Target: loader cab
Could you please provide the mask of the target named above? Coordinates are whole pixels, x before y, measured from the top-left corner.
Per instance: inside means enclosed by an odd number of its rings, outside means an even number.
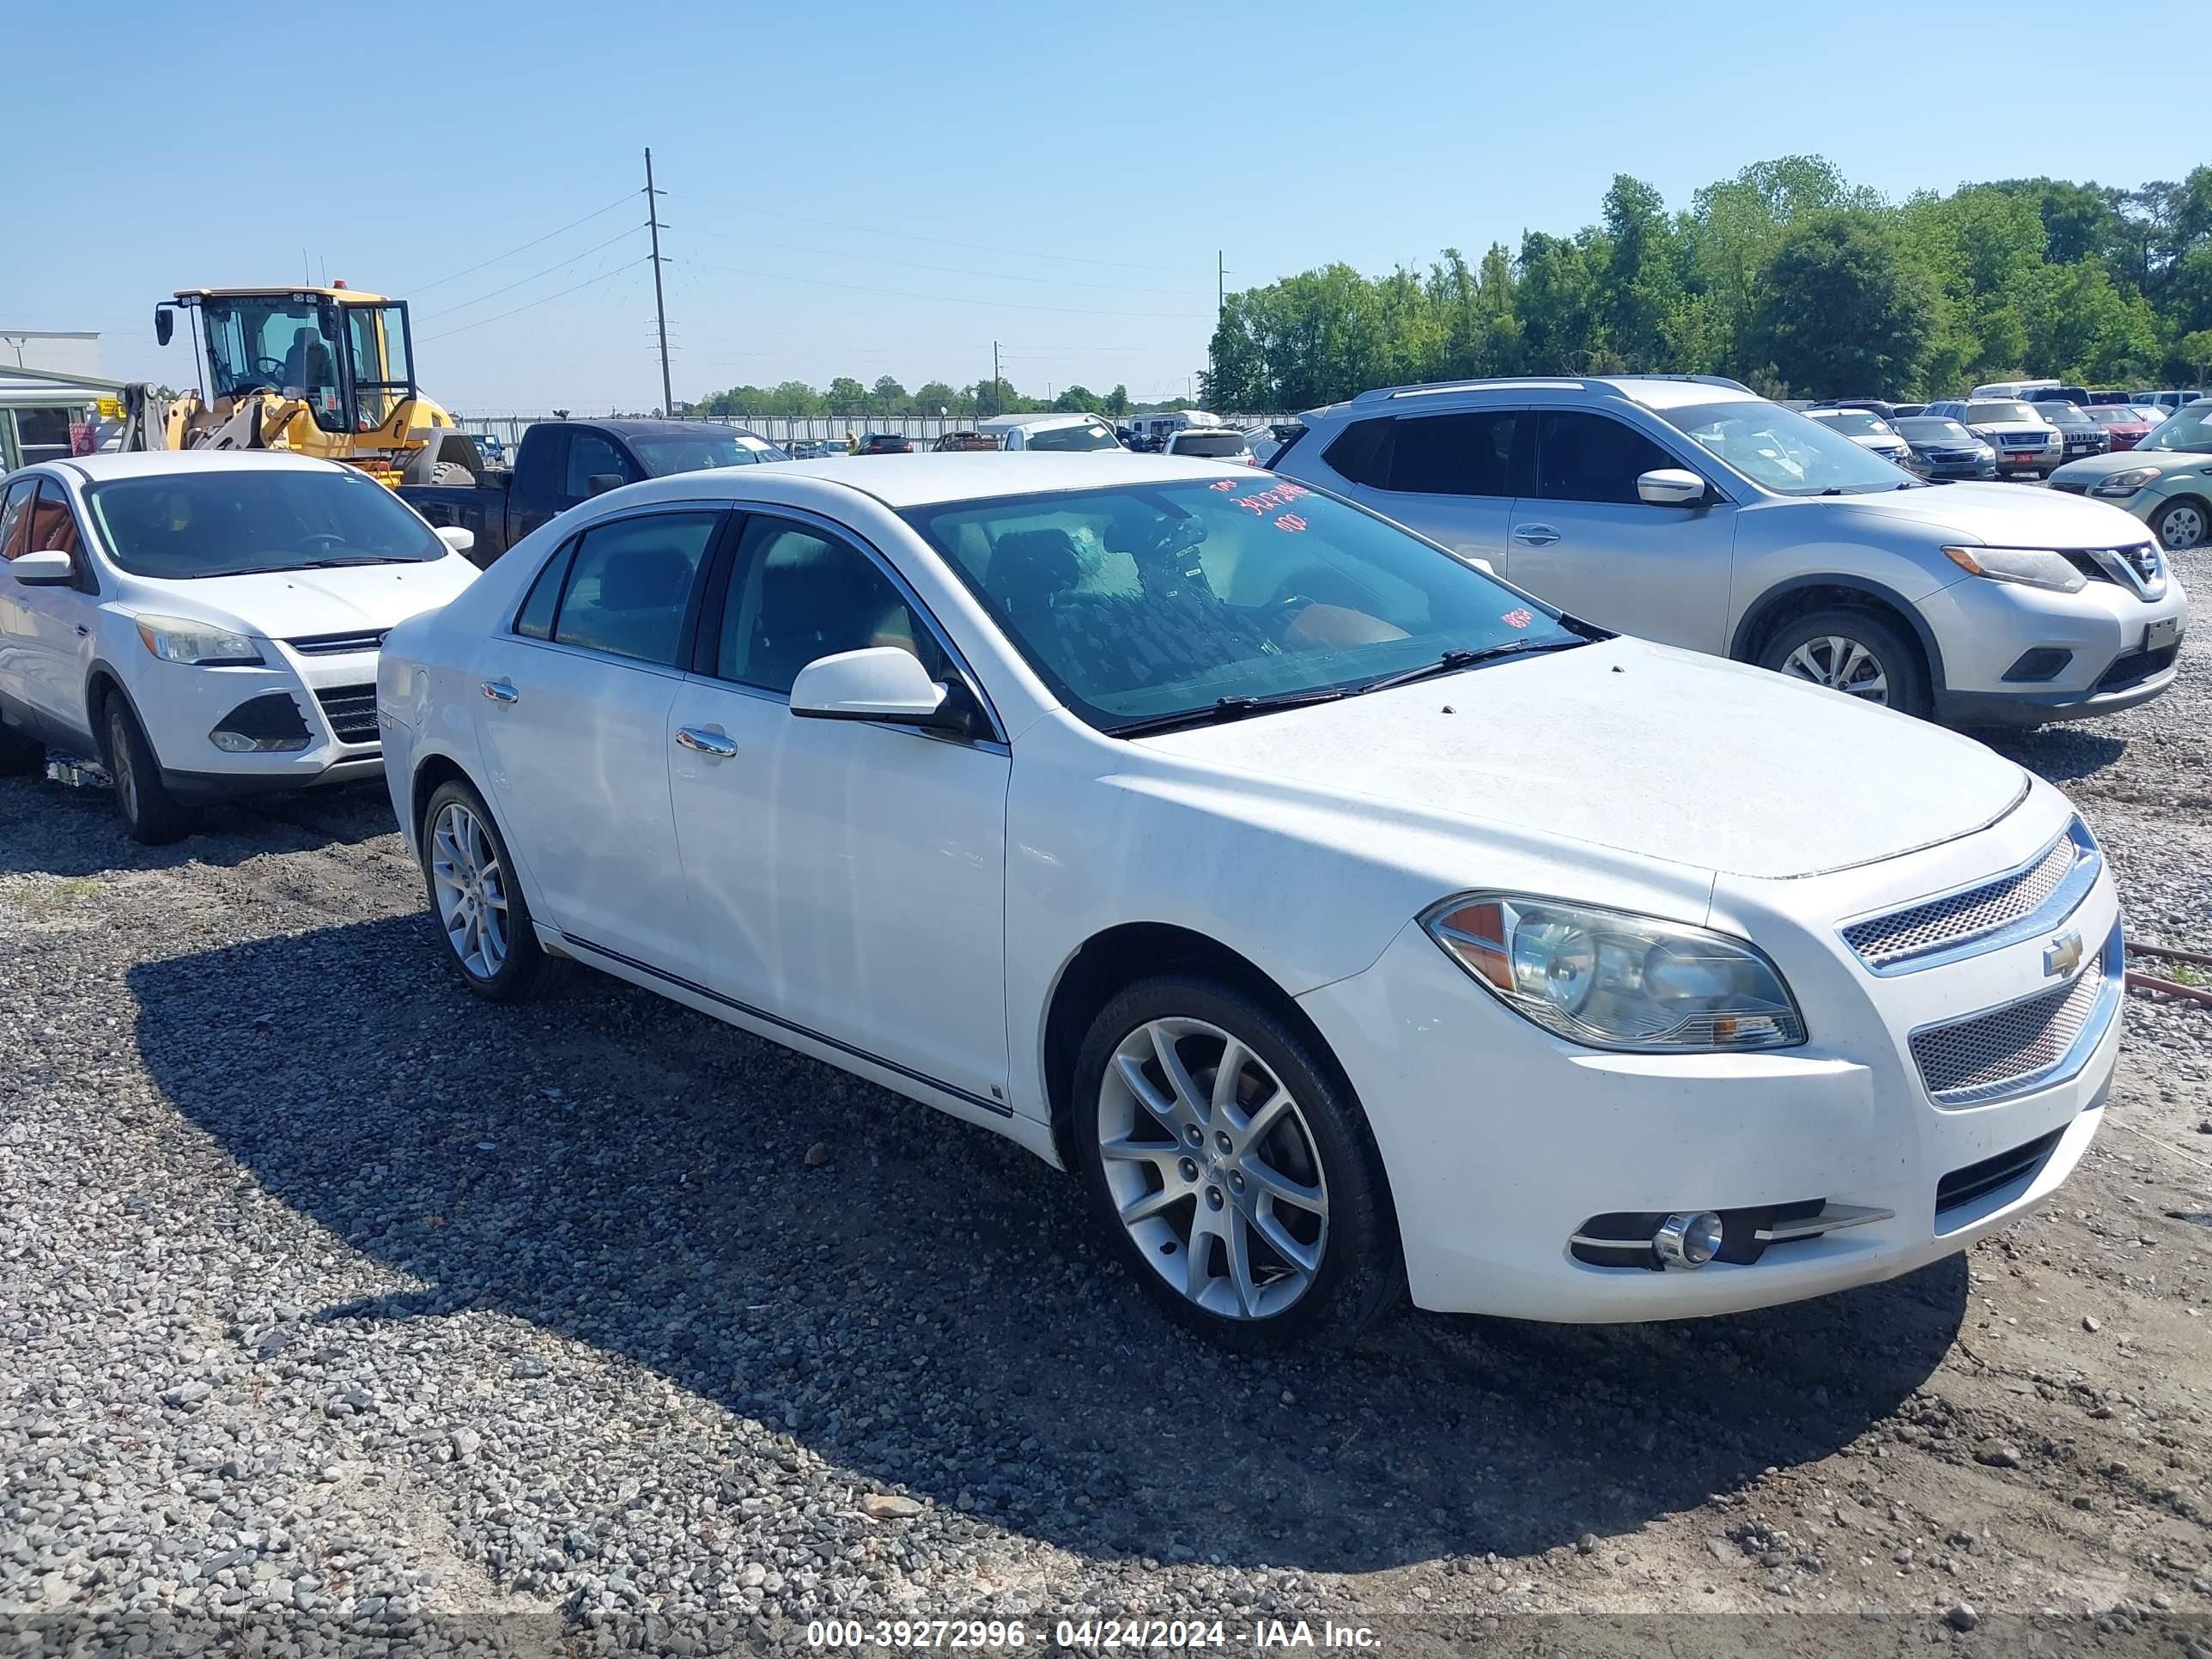
[[[175,308],[190,311],[200,339],[210,404],[265,389],[301,402],[319,430],[340,440],[381,431],[416,393],[406,303],[344,289],[183,290],[156,312],[156,337],[165,344],[173,331]]]

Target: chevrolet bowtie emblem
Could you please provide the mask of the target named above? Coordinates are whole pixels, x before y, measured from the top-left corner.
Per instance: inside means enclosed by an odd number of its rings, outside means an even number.
[[[2045,946],[2043,956],[2044,972],[2047,977],[2061,977],[2071,975],[2080,963],[2083,954],[2082,938],[2078,931],[2070,931],[2051,940]]]

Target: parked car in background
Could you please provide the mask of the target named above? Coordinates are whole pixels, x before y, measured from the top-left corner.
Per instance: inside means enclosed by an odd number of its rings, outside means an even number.
[[[1060,413],[999,416],[978,422],[975,429],[1008,451],[1080,452],[1117,451],[1121,447],[1109,423],[1096,416]]]
[[[1914,453],[1909,444],[1879,412],[1860,405],[1840,407],[1815,405],[1804,411],[1807,416],[1897,465],[1910,465]]]
[[[466,529],[472,538],[471,559],[487,567],[529,532],[586,499],[647,477],[788,459],[786,451],[752,433],[707,422],[609,419],[596,421],[556,420],[535,422],[525,430],[511,471],[495,471],[471,464],[472,483],[402,483],[398,493],[434,526]],[[451,435],[441,453],[448,463],[468,452]]]
[[[1893,422],[1898,419],[1918,416],[1923,413],[1927,406],[1925,404],[1901,403],[1892,405],[1890,417]]]
[[[904,434],[875,432],[862,434],[856,453],[864,456],[914,453],[914,444]]]
[[[2033,406],[2014,398],[1934,402],[1926,406],[1923,415],[1954,419],[1992,448],[1999,477],[2042,477],[2064,461],[2064,438]]]
[[[1806,404],[1803,411],[1808,414],[1834,410],[1854,410],[1869,411],[1887,421],[1895,410],[1895,405],[1885,400],[1869,398],[1844,398],[1814,400]]]
[[[1893,423],[1897,433],[1912,447],[1915,471],[1929,478],[1991,480],[1997,477],[1995,452],[1957,421],[1943,416],[1914,416],[1900,417]]]
[[[380,643],[392,625],[463,592],[475,578],[466,530],[434,531],[388,489],[354,467],[275,451],[162,452],[108,455],[40,464],[10,475],[0,494],[0,774],[37,773],[49,748],[100,761],[112,778],[118,811],[131,836],[154,845],[188,833],[196,805],[228,796],[335,783],[373,775],[382,764],[374,682]]]
[[[380,678],[391,797],[455,977],[489,1001],[532,995],[570,958],[996,1133],[1069,1170],[1108,1250],[1171,1316],[1211,1339],[1307,1352],[1347,1340],[1408,1292],[1418,1307],[1565,1322],[1722,1314],[1868,1285],[1965,1250],[2053,1195],[2098,1133],[2121,1036],[2124,963],[2114,879],[2066,798],[1991,749],[1807,686],[1579,625],[1379,517],[1280,477],[1121,455],[921,457],[896,469],[775,468],[636,485],[538,533],[454,604],[394,631]],[[1788,434],[1860,474],[1886,464],[1818,428]]]
[[[2124,454],[2109,454],[2070,463],[2051,476],[2052,488],[2118,505],[2147,525],[2163,547],[2171,551],[2200,549],[2212,541],[2212,400],[2203,400],[2174,414]]]
[[[2021,399],[2033,404],[2053,403],[2071,404],[2077,408],[2085,407],[2090,401],[2091,394],[2086,388],[2057,383],[2030,387],[2021,392]]]
[[[844,446],[825,439],[805,438],[792,440],[783,447],[792,460],[826,459],[835,455],[842,455],[848,453]]]
[[[2060,383],[2052,378],[1990,383],[1974,387],[1969,394],[1969,400],[1985,400],[2022,399],[2031,392],[2057,386]]]
[[[996,451],[1000,447],[998,440],[973,429],[943,433],[929,447],[935,453],[972,453]]]
[[[1160,453],[1170,434],[1192,427],[1216,428],[1224,424],[1220,416],[1208,410],[1188,409],[1129,417],[1128,425],[1133,434],[1132,447],[1149,453]]]
[[[1217,428],[1191,428],[1169,434],[1161,450],[1164,455],[1233,463],[1250,466],[1259,465],[1245,433],[1240,429],[1224,427]]]
[[[2088,406],[2081,412],[2105,432],[2108,451],[2118,452],[2130,449],[2150,432],[2155,422],[2147,420],[2132,406],[2122,404],[2100,404]]]
[[[2106,453],[2111,447],[2106,428],[2089,418],[2083,410],[2074,403],[2046,400],[2033,403],[2032,407],[2058,430],[2064,444],[2064,458],[2070,460]]]
[[[2144,392],[2134,394],[2133,401],[2155,408],[2168,415],[2207,395],[2205,388],[2192,389],[2173,389]]]
[[[2081,406],[2087,409],[2098,406],[2112,405],[2125,405],[2133,403],[2132,395],[2126,391],[2117,389],[2090,389]]]
[[[1733,382],[1710,377],[1621,377],[1485,381],[1381,390],[1305,415],[1310,434],[1273,458],[1274,473],[1326,486],[1402,522],[1577,617],[1677,646],[1760,665],[1890,707],[1963,725],[2032,724],[2128,708],[2161,695],[2174,679],[2174,658],[2154,652],[2179,636],[2188,605],[2142,528],[2102,504],[1990,483],[1924,484],[1823,422],[1784,410]]]

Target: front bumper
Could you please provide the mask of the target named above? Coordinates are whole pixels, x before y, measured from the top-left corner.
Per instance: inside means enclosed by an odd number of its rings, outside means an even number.
[[[2169,563],[2164,592],[2154,600],[2118,581],[2095,580],[2072,595],[1968,576],[1920,600],[1918,606],[1942,653],[1942,682],[1936,692],[1936,717],[1951,725],[2027,726],[2054,720],[2090,718],[2140,705],[2164,694],[2176,677],[2179,651],[2150,653],[2152,625],[2179,624],[2176,645],[2189,626],[2190,602]],[[2030,651],[2065,652],[2065,665],[2040,680],[2007,679]]]
[[[130,689],[134,706],[161,763],[164,784],[175,793],[198,799],[305,787],[374,775],[382,767],[382,746],[374,722],[375,651],[302,658],[279,645],[263,665],[207,667],[164,664],[143,666]],[[301,750],[233,752],[216,748],[210,734],[243,704],[274,694],[289,699],[297,710],[308,741]]]
[[[1940,1109],[1927,1092],[1906,1043],[1911,1030],[1990,1006],[2039,983],[2042,939],[1894,979],[1875,979],[1836,941],[1802,933],[1793,955],[1821,954],[1822,964],[1783,963],[1806,1011],[1813,1040],[1803,1048],[1759,1054],[1659,1056],[1599,1053],[1557,1041],[1501,1007],[1453,965],[1416,925],[1403,932],[1371,969],[1300,998],[1361,1094],[1392,1188],[1412,1295],[1421,1308],[1559,1322],[1627,1322],[1728,1313],[1805,1298],[1900,1275],[1957,1252],[2038,1204],[2065,1181],[2098,1130],[2120,1039],[2118,984],[2101,1021],[2085,1027],[2073,1067],[2043,1088],[1983,1105]],[[1691,1273],[1579,1261],[1572,1242],[1592,1217],[1802,1206],[1814,1200],[1887,1218],[1768,1247],[1748,1265],[1718,1260]],[[2097,945],[2117,928],[2117,902],[2106,873],[2065,922]],[[1939,1190],[2023,1150],[2033,1157],[2002,1182],[1939,1209]],[[2086,973],[2118,972],[2094,954]]]

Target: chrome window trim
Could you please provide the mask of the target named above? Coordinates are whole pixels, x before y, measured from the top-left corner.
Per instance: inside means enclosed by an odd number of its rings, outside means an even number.
[[[1844,919],[1837,924],[1838,937],[1865,971],[1876,977],[1888,978],[1947,965],[2015,945],[2066,921],[2088,896],[2103,868],[2102,850],[2077,814],[2060,833],[2014,867],[1897,905]],[[1869,962],[1849,939],[1850,929],[1929,906],[2026,876],[2045,860],[2060,842],[2071,836],[2077,848],[2076,860],[2037,909],[1989,932],[1929,948],[1881,965]]]
[[[1955,1110],[2000,1103],[2068,1082],[2080,1074],[2112,1027],[2124,994],[2125,969],[2123,925],[2117,918],[2096,962],[2066,985],[2069,991],[2087,974],[2102,974],[2103,984],[2097,999],[2068,1049],[2050,1065],[1999,1082],[1938,1092],[1928,1088],[1911,1042],[1924,1034],[1994,1016],[2051,994],[2057,987],[2046,987],[2007,1001],[1913,1028],[1907,1035],[1905,1050],[1929,1098],[1939,1109]]]

